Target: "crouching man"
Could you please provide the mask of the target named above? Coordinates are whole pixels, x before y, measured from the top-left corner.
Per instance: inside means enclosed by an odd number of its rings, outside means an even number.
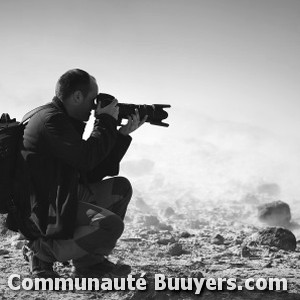
[[[19,211],[18,223],[15,216],[8,215],[8,223],[11,229],[16,229],[16,224],[23,224],[18,228],[29,240],[30,267],[33,277],[57,277],[58,275],[53,269],[53,263],[57,261],[63,262],[73,259],[74,276],[90,277],[101,276],[106,273],[123,276],[130,273],[130,266],[114,264],[106,259],[124,230],[123,220],[132,194],[131,183],[125,177],[118,177],[120,163],[132,140],[129,134],[141,126],[147,118],[140,120],[138,111],[128,119],[127,124],[118,128],[117,123],[119,110],[117,99],[102,109],[100,103],[95,103],[98,92],[98,86],[94,77],[79,68],[68,71],[59,78],[53,100],[31,117],[25,129],[18,155],[16,181],[14,189],[14,199]],[[92,110],[96,111],[93,129],[87,141],[82,138],[86,122],[89,118]],[[116,176],[104,180],[105,176]]]

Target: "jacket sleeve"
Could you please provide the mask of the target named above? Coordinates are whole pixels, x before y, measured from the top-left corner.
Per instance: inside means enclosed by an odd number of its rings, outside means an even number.
[[[44,124],[44,135],[45,143],[44,147],[48,147],[45,151],[70,165],[80,171],[86,172],[93,169],[102,161],[103,161],[113,148],[116,142],[118,132],[116,127],[118,122],[111,116],[103,113],[100,118],[95,120],[93,130],[89,138],[85,142],[72,125],[70,121],[64,116],[66,115],[58,113],[49,117]]]
[[[88,182],[92,183],[98,181],[102,180],[105,176],[115,176],[119,174],[120,163],[122,159],[127,151],[131,143],[132,139],[129,135],[125,136],[118,132],[116,142],[112,150],[106,158],[101,162],[91,171],[87,173]]]

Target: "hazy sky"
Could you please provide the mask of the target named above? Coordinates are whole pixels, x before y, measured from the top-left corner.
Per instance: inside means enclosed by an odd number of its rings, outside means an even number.
[[[168,103],[172,105],[171,114],[179,117],[170,121],[182,122],[190,118],[196,118],[199,113],[219,119],[246,123],[300,138],[299,98],[300,86],[300,0],[293,0],[147,0],[58,0],[0,0],[1,71],[0,76],[1,111],[7,111],[20,118],[28,109],[47,102],[52,98],[56,81],[61,74],[71,68],[82,68],[96,77],[101,91],[113,94],[122,102],[147,103]],[[179,130],[181,125],[177,123],[167,130]]]

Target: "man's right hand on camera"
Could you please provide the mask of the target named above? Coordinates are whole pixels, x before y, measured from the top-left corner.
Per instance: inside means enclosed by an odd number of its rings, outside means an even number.
[[[104,107],[101,107],[101,101],[99,101],[98,105],[97,103],[97,107],[95,111],[95,115],[98,116],[102,114],[106,114],[110,115],[117,120],[118,120],[119,111],[119,107],[117,106],[118,102],[117,98],[116,100],[115,98],[111,103]]]

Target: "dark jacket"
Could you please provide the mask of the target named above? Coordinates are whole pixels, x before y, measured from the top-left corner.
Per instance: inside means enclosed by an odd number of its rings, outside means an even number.
[[[79,181],[85,183],[99,181],[106,176],[119,175],[119,163],[129,147],[131,140],[131,136],[123,136],[117,129],[117,121],[109,115],[101,114],[100,118],[96,118],[91,135],[86,141],[81,138],[86,124],[68,116],[61,101],[55,97],[46,107],[31,117],[25,129],[16,168],[17,172],[14,193],[14,200],[21,212],[21,218],[24,222],[25,231],[29,231],[32,236],[29,238],[44,237],[66,239],[72,237],[75,226],[78,197],[77,194]]]

